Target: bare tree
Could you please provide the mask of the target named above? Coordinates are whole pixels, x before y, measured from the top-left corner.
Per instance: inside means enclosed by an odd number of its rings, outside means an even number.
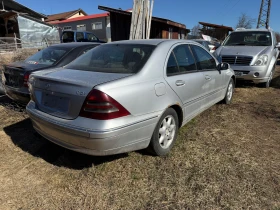
[[[250,17],[244,13],[241,13],[240,17],[238,18],[238,22],[236,26],[236,28],[242,28],[251,29],[253,24],[256,22],[256,19]]]
[[[275,32],[277,42],[280,42],[280,33],[279,32]]]
[[[193,27],[191,31],[191,35],[195,36],[199,36],[200,35],[200,31],[201,27],[198,23],[197,25]]]

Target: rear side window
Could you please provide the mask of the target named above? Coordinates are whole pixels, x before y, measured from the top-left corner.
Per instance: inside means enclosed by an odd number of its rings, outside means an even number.
[[[74,42],[74,32],[68,31],[64,31],[62,37],[62,42],[65,43],[70,42]]]
[[[197,61],[197,63],[199,70],[208,70],[216,69],[216,62],[214,58],[205,50],[202,48],[198,46],[193,45],[192,48]]]
[[[76,34],[76,38],[77,42],[81,42],[84,41],[84,33],[80,32],[77,32]]]
[[[75,60],[66,67],[72,69],[83,70],[88,71],[108,73],[122,73],[133,74],[139,72],[145,64],[151,55],[156,46],[151,45],[133,44],[135,45],[129,44],[111,44],[109,45],[101,45],[89,51]]]
[[[194,58],[190,50],[188,45],[181,45],[174,48],[169,58],[167,66],[167,75],[170,76],[178,74],[180,74],[196,70],[196,67]]]
[[[170,55],[167,65],[167,75],[169,76],[179,74],[180,70],[179,72],[179,68],[176,60],[174,54],[174,53],[173,51]]]

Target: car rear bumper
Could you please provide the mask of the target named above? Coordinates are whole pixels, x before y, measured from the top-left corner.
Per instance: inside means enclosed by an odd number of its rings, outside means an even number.
[[[19,89],[12,88],[8,86],[5,86],[3,85],[6,95],[10,98],[15,101],[26,105],[30,100],[30,95],[28,91],[28,90],[24,92],[17,90]]]
[[[236,75],[235,75],[237,80],[246,80],[251,81],[257,84],[257,83],[261,83],[266,82],[269,78],[269,76],[267,74],[268,70],[268,66],[239,66],[231,65],[231,67],[234,71]],[[242,76],[238,76],[237,73],[238,72],[242,72],[243,75]]]
[[[152,135],[158,119],[158,117],[151,118],[140,122],[114,129],[107,129],[95,131],[89,130],[88,128],[74,127],[66,122],[67,120],[56,119],[53,116],[49,117],[44,113],[37,109],[34,102],[31,101],[27,106],[26,109],[32,121],[34,129],[41,135],[54,143],[71,150],[91,155],[101,156],[122,153],[146,148],[149,144]]]

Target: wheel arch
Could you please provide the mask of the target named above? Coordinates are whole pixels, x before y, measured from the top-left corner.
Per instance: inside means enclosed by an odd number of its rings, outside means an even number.
[[[182,125],[183,121],[183,110],[181,106],[177,104],[172,104],[174,105],[171,105],[167,108],[171,108],[174,109],[177,114],[179,123],[179,127],[178,125],[179,129]]]

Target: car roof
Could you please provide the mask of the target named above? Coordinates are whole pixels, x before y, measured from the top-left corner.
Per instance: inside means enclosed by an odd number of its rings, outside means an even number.
[[[100,45],[100,43],[88,42],[72,42],[68,43],[64,43],[52,45],[49,47],[58,47],[67,49],[80,47],[83,46],[89,46]]]
[[[272,30],[271,29],[267,29],[261,28],[262,29],[258,28],[260,29],[246,29],[236,30],[231,33],[242,32],[255,31],[259,31],[272,32]]]
[[[190,43],[195,43],[195,42],[191,40],[175,39],[142,39],[140,40],[130,40],[118,41],[107,43],[106,44],[106,45],[115,44],[135,44],[152,45],[158,45],[162,43],[168,43],[172,44],[181,43],[186,43],[192,44]]]

